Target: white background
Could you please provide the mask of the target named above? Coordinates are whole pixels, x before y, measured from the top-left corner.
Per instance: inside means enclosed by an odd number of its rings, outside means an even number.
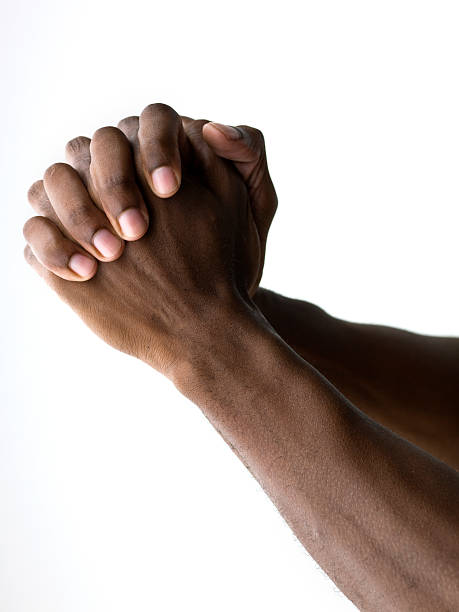
[[[253,124],[265,132],[272,175],[281,201],[269,242],[264,286],[314,302],[338,317],[405,327],[423,333],[458,335],[459,90],[459,8],[455,1],[390,1],[214,2],[91,1],[12,0],[3,4],[1,24],[2,78],[1,108],[2,240],[0,471],[0,609],[5,612],[246,611],[354,610],[302,549],[262,491],[198,411],[167,382],[143,364],[105,347],[22,261],[22,225],[30,214],[25,191],[51,163],[63,160],[63,146],[71,138],[139,112],[151,101],[168,102],[181,114],[236,124]]]

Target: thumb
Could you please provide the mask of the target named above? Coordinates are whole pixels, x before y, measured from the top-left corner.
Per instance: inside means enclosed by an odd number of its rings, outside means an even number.
[[[203,125],[203,136],[206,142],[217,155],[233,162],[248,188],[253,214],[259,231],[264,242],[277,207],[277,196],[268,169],[263,133],[255,128],[245,125],[234,127],[213,122],[209,122]]]

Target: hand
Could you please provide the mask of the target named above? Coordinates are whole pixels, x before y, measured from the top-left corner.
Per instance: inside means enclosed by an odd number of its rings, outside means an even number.
[[[208,121],[203,127],[203,136],[205,140],[215,153],[224,159],[231,160],[245,182],[248,192],[251,207],[260,240],[261,256],[257,279],[249,295],[253,296],[260,282],[262,276],[268,232],[277,209],[278,201],[274,186],[269,173],[263,133],[255,128],[243,125],[235,127]]]
[[[185,134],[193,138],[202,134],[203,139],[216,155],[231,161],[247,187],[256,230],[257,238],[248,236],[249,242],[257,252],[252,253],[251,260],[256,267],[248,275],[252,280],[248,289],[249,295],[253,296],[261,280],[263,269],[267,237],[270,226],[277,208],[277,196],[269,173],[263,134],[258,129],[243,125],[235,127],[204,120],[194,120],[185,116],[181,116]],[[169,109],[160,104],[154,104],[147,108],[152,116],[152,120],[145,131],[139,134],[140,147],[144,171],[152,190],[158,197],[166,198],[176,193],[179,188],[181,180],[181,158],[187,148],[187,138],[183,139],[181,130],[173,129],[168,131],[161,125],[163,111]],[[117,125],[131,141],[135,135],[139,117],[128,117]]]
[[[182,127],[170,119],[170,108],[161,104],[152,104],[144,112],[148,119],[143,121],[145,128],[138,136],[143,175],[150,188],[158,197],[167,198],[175,194],[180,186],[182,171],[182,158],[190,155],[190,141],[202,135],[203,139],[218,156],[232,161],[236,170],[245,183],[248,191],[253,219],[252,234],[247,237],[250,252],[247,274],[249,296],[253,296],[261,279],[268,231],[277,207],[277,197],[268,171],[263,134],[258,130],[248,126],[233,127],[201,120],[197,121],[182,116]],[[126,165],[124,159],[118,159],[125,152],[116,145],[116,141],[111,144],[111,154],[108,160],[100,160],[101,139],[104,143],[108,135],[97,131],[92,142],[88,138],[78,137],[68,143],[66,149],[67,160],[79,173],[93,199],[101,208],[105,208],[108,217],[117,233],[126,240],[134,240],[145,232],[148,216],[143,206],[140,215],[135,214],[139,196],[124,192],[126,209],[131,202],[132,209],[122,218],[127,224],[130,220],[132,226],[123,231],[118,227],[113,209],[119,209],[115,198],[102,197],[95,183],[95,177],[99,174],[102,182],[109,182],[113,189],[120,180],[120,169]],[[42,180],[33,185],[29,197],[32,205],[41,215],[46,195]],[[139,117],[129,117],[119,122],[118,127],[132,143],[137,137]],[[111,256],[103,261],[114,260],[121,255],[123,249],[114,243]]]
[[[90,145],[91,160],[89,170],[81,170],[84,181],[74,168],[66,164],[55,164],[46,170],[43,183],[35,183],[31,192],[32,205],[43,215],[28,220],[24,227],[24,235],[28,243],[25,252],[26,260],[99,336],[116,348],[142,359],[172,379],[177,367],[188,360],[196,345],[206,341],[221,312],[239,303],[246,292],[249,251],[247,238],[254,232],[247,188],[232,165],[216,156],[205,143],[201,129],[188,130],[185,140],[180,117],[169,107],[160,108],[169,120],[161,124],[169,129],[174,125],[180,138],[185,141],[181,162],[182,174],[180,190],[166,201],[157,197],[152,189],[151,174],[146,173],[140,143],[152,127],[152,107],[147,107],[140,117],[138,131],[134,121],[123,123],[130,140],[117,128],[103,128],[97,131]],[[85,157],[75,155],[74,162],[85,168]],[[124,251],[122,257],[114,247],[116,240]],[[148,219],[150,224],[147,232],[140,221]],[[123,245],[118,237],[134,240]],[[129,223],[123,225],[123,215],[128,217]]]

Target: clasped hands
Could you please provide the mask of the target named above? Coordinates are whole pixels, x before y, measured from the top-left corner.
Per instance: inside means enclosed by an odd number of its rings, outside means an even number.
[[[115,127],[104,127],[96,131],[92,138],[78,137],[66,144],[67,163],[54,163],[29,190],[29,201],[37,215],[27,220],[24,229],[26,259],[60,297],[72,307],[88,326],[113,347],[143,360],[172,379],[182,363],[190,358],[190,347],[201,344],[220,323],[220,314],[249,303],[261,278],[267,234],[277,206],[277,198],[268,172],[263,137],[258,130],[245,126],[236,128],[181,116],[165,104],[151,104],[139,116],[125,118]]]

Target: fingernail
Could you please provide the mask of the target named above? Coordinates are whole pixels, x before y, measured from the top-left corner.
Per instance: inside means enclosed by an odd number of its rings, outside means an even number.
[[[219,131],[227,138],[230,140],[238,140],[242,138],[243,134],[238,128],[231,126],[214,122],[210,122],[210,125],[214,127]]]
[[[164,166],[157,168],[153,171],[152,176],[153,185],[157,193],[164,196],[168,195],[177,190],[178,184],[177,178],[174,172],[171,167],[167,166]]]
[[[74,253],[71,257],[68,263],[68,267],[77,274],[82,277],[90,276],[93,272],[96,265],[95,261],[79,253]]]
[[[94,234],[93,239],[93,243],[96,248],[100,253],[103,257],[109,258],[113,257],[119,253],[122,247],[122,243],[120,239],[114,235],[107,229],[104,228],[99,230]]]
[[[141,212],[136,208],[129,208],[121,213],[118,218],[118,221],[122,232],[125,237],[130,239],[134,239],[138,238],[145,233],[147,224]]]

